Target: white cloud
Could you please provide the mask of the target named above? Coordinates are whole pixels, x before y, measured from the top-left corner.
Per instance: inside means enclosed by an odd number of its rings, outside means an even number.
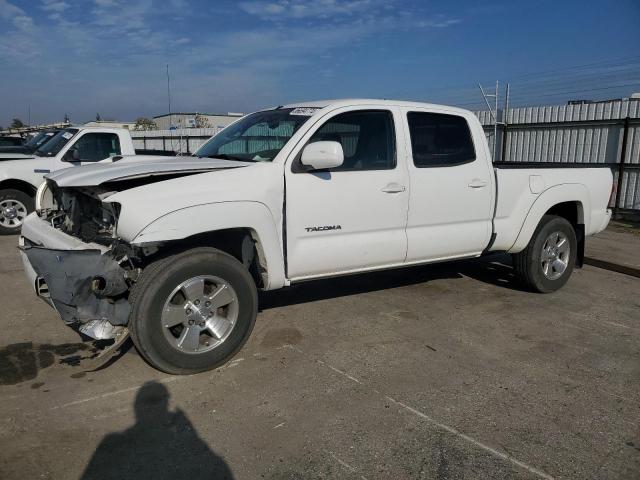
[[[103,7],[101,8],[115,6],[117,5],[117,0],[94,0],[94,4],[98,7]]]
[[[41,7],[44,11],[60,13],[63,12],[71,6],[64,1],[56,0],[42,0],[42,5]]]
[[[415,27],[426,28],[445,28],[450,26],[455,25],[461,22],[461,19],[454,18],[452,19],[443,19],[439,20],[435,19],[431,20],[419,20],[415,22]]]
[[[46,18],[36,16],[37,22],[24,10],[5,0],[0,0],[0,22],[9,25],[9,30],[0,30],[0,68],[8,85],[19,86],[17,95],[3,101],[3,115],[11,116],[28,101],[34,106],[39,99],[50,116],[44,120],[58,119],[66,110],[76,122],[91,117],[96,113],[124,119],[145,114],[158,114],[164,110],[166,91],[165,63],[171,64],[174,105],[185,110],[245,110],[289,99],[298,92],[300,72],[313,79],[321,88],[340,81],[343,70],[365,41],[375,45],[378,37],[391,31],[424,28],[443,28],[455,24],[456,19],[410,11],[403,14],[397,4],[381,0],[271,0],[267,1],[247,0],[222,14],[218,6],[199,11],[197,15],[210,15],[222,28],[185,28],[175,16],[197,14],[186,0],[96,0],[78,3],[67,0],[40,0],[39,7],[47,13]],[[226,28],[224,15],[236,15],[242,11],[259,19],[260,26],[239,30]],[[50,94],[71,91],[75,95]]]
[[[295,20],[304,20],[313,24],[322,22],[331,21],[325,28],[331,28],[336,25],[341,25],[362,22],[374,23],[380,28],[445,28],[460,23],[461,19],[448,17],[444,15],[427,13],[423,8],[407,8],[399,1],[371,0],[250,0],[240,2],[238,5],[244,12],[278,24]]]
[[[34,25],[33,20],[23,9],[5,0],[0,0],[0,18],[10,22],[17,30],[24,31],[28,31],[32,30]]]
[[[254,0],[239,3],[240,8],[250,14],[262,17],[275,19],[296,18],[326,18],[341,15],[345,15],[349,16],[366,10],[379,5],[381,1],[375,0],[285,0],[267,1]]]

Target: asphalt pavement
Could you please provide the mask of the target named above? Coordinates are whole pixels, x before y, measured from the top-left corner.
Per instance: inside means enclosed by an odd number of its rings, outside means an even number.
[[[88,348],[27,286],[15,247],[17,237],[0,238],[0,479],[152,478],[317,479],[538,479],[559,478],[640,479],[640,279],[590,266],[576,272],[563,289],[547,296],[521,290],[506,259],[452,263],[311,282],[261,296],[261,310],[251,339],[233,361],[218,370],[191,376],[170,376],[152,369],[131,349],[104,370],[85,374],[73,361],[89,354]]]

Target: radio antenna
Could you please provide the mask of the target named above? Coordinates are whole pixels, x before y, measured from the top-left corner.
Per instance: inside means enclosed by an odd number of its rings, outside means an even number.
[[[168,111],[170,120],[170,124],[169,127],[173,126],[172,125],[171,99],[170,80],[169,68],[169,64],[167,64],[166,67],[167,84],[168,104]]]

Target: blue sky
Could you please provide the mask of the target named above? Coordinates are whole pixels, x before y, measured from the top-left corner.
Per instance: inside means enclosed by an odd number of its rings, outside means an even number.
[[[0,125],[7,125],[14,116],[27,121],[27,109],[30,104],[32,124],[60,120],[67,112],[75,123],[93,119],[98,111],[105,118],[125,120],[167,112],[165,64],[171,64],[172,110],[210,112],[247,111],[293,101],[341,97],[395,98],[451,103],[477,110],[482,101],[476,85],[510,81],[513,105],[565,103],[568,98],[613,98],[640,90],[640,52],[637,47],[640,36],[640,0],[529,1],[291,0],[192,1],[177,0],[0,0]]]

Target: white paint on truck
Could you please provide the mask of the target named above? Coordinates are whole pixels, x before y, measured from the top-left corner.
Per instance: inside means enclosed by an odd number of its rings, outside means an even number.
[[[78,250],[78,238],[91,250],[99,243],[114,263],[108,267],[126,279],[117,301],[127,298],[127,288],[142,291],[130,305],[130,317],[112,317],[86,312],[74,320],[82,324],[100,318],[119,326],[133,328],[134,341],[149,363],[168,372],[183,373],[209,368],[227,360],[232,354],[194,335],[193,351],[185,352],[178,337],[190,335],[191,323],[163,333],[170,343],[174,334],[178,347],[166,352],[144,333],[163,326],[151,319],[163,314],[157,299],[183,284],[170,284],[196,270],[215,287],[219,281],[230,287],[226,309],[237,317],[229,328],[242,329],[233,348],[239,348],[249,332],[257,309],[250,291],[279,289],[297,281],[455,259],[478,257],[489,252],[514,253],[514,266],[537,291],[553,291],[565,283],[575,263],[579,264],[585,236],[604,230],[612,214],[607,207],[612,188],[612,174],[608,168],[505,168],[493,165],[482,127],[472,112],[452,107],[410,102],[373,100],[340,100],[300,103],[248,115],[216,135],[196,152],[197,159],[157,159],[149,164],[134,156],[112,165],[94,165],[52,173],[39,195],[38,213],[28,217],[23,228],[23,260],[35,289],[48,279],[31,266],[30,248],[48,249],[53,237],[58,250],[63,237],[69,237],[69,250]],[[96,232],[85,232],[71,220],[78,211],[59,204],[70,199],[84,206],[81,214],[98,224]],[[164,307],[181,304],[189,312],[193,311],[188,295],[173,292]],[[201,323],[202,335],[212,328],[207,316]],[[245,283],[247,269],[253,278],[250,285]],[[189,258],[199,258],[197,266],[189,265]],[[87,277],[102,275],[97,271],[86,271]],[[101,221],[96,212],[102,204]]]

